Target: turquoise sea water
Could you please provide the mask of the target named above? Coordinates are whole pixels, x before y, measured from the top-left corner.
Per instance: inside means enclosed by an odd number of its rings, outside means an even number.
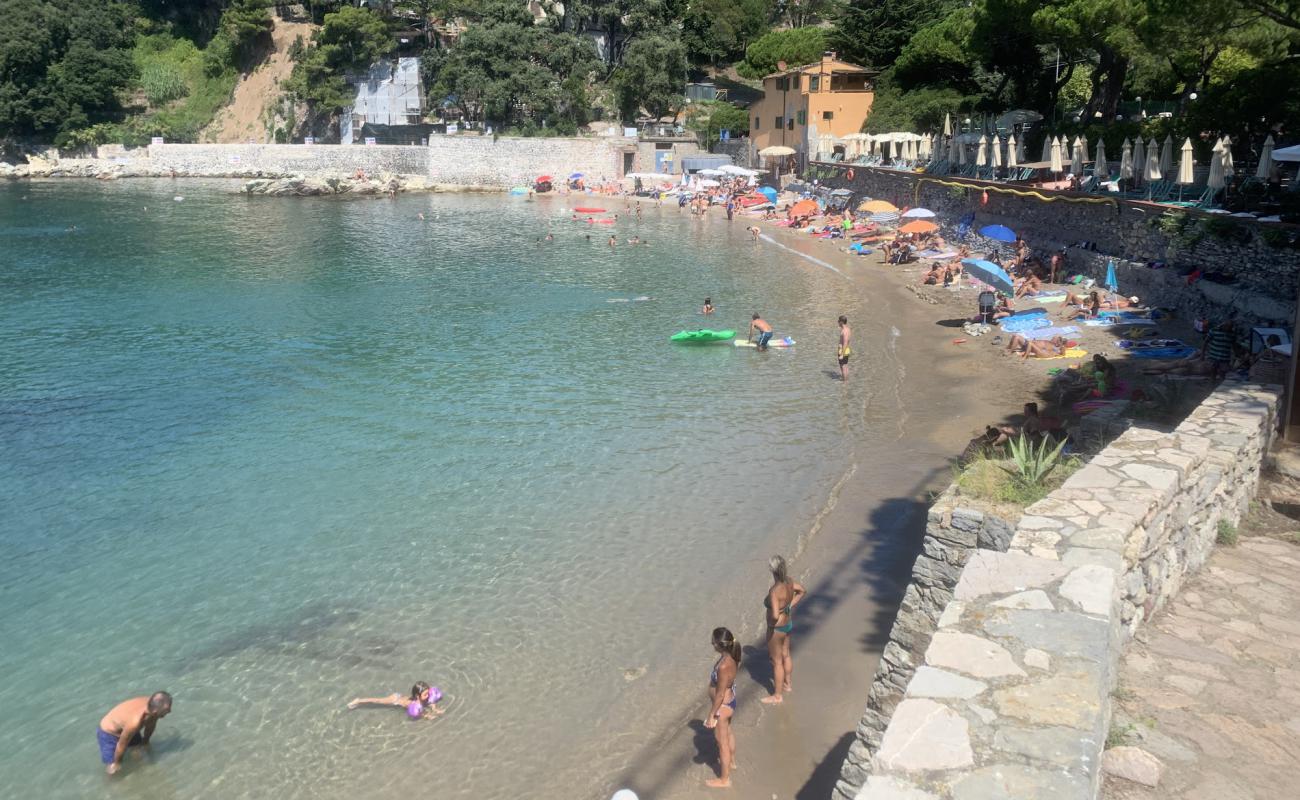
[[[651,207],[638,222],[618,202],[617,236],[642,235],[650,247],[606,246],[609,227],[570,222],[563,197],[529,202],[482,196],[406,196],[395,200],[243,198],[228,182],[0,183],[0,590],[1,768],[8,796],[54,798],[596,797],[669,711],[685,673],[697,684],[697,658],[738,568],[759,574],[769,550],[793,547],[852,460],[869,385],[850,395],[831,379],[836,314],[862,311],[840,275],[748,237],[741,222],[701,221]],[[92,739],[97,719],[116,701],[164,687],[176,694],[176,711],[160,725],[152,755],[107,782]],[[754,309],[801,342],[793,353],[669,345],[667,335],[684,327],[744,327]],[[448,714],[433,722],[407,722],[399,711],[343,709],[350,697],[401,691],[420,678],[443,686]],[[714,320],[696,314],[706,294],[720,307]],[[864,368],[871,362],[866,341],[854,345]]]

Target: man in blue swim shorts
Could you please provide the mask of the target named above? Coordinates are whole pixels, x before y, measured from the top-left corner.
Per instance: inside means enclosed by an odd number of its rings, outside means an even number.
[[[757,331],[758,337],[756,342],[758,350],[763,351],[768,349],[768,344],[773,334],[773,328],[761,318],[760,314],[754,312],[749,330],[748,340],[754,340],[754,336]]]
[[[97,736],[101,759],[109,776],[117,773],[121,767],[122,759],[128,747],[148,745],[158,720],[166,716],[172,708],[172,698],[169,693],[161,691],[149,696],[132,698],[117,705],[102,718],[97,729]]]

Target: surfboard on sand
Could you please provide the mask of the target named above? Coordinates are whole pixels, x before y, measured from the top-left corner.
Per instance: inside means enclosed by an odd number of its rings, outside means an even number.
[[[787,336],[787,337],[778,338],[774,337],[769,342],[769,347],[793,347],[796,341]],[[735,339],[732,344],[737,347],[744,347],[757,348],[757,342]]]

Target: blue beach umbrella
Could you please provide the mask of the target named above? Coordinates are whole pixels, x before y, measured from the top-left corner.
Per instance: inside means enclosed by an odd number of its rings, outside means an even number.
[[[965,272],[972,277],[1008,295],[1015,293],[1013,283],[1009,275],[999,266],[989,261],[976,259],[965,259],[961,262],[965,268]]]
[[[1104,286],[1112,292],[1118,292],[1118,283],[1115,268],[1115,264],[1112,258],[1108,263],[1106,274],[1104,282]]]
[[[569,175],[570,180],[581,178],[583,177],[583,173],[576,172]]]
[[[1016,234],[1010,229],[1002,225],[989,225],[980,229],[980,234],[987,238],[1006,243],[1011,243],[1016,241]]]
[[[777,202],[779,194],[777,190],[768,186],[757,188],[757,192],[768,198],[768,200],[774,204]]]

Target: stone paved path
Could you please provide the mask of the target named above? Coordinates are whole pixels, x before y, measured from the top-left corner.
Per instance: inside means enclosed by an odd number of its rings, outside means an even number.
[[[1205,567],[1184,586],[1172,603],[1141,629],[1122,660],[1109,746],[1103,765],[1108,773],[1102,797],[1111,800],[1178,798],[1185,800],[1260,800],[1300,796],[1300,611],[1300,545],[1278,539],[1243,536],[1236,547],[1217,546]],[[1116,771],[1147,782],[1159,775],[1156,787],[1117,777]]]

